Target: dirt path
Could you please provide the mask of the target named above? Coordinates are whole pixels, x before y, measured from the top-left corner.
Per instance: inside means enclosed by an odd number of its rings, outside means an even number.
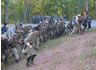
[[[94,50],[96,51],[96,33],[95,31],[93,32],[87,32],[81,35],[77,35],[70,38],[70,39],[65,42],[61,44],[59,44],[61,45],[56,47],[58,48],[50,49],[46,49],[37,56],[34,62],[35,62],[35,65],[31,67],[26,67],[25,64],[26,63],[25,59],[20,62],[20,63],[12,65],[6,69],[4,70],[84,70],[80,68],[83,68],[79,66],[81,65],[78,64],[79,60],[79,57],[84,53],[89,51],[93,49]],[[89,69],[90,70],[96,70],[96,69]],[[95,62],[96,64],[96,59]],[[88,69],[84,69],[87,70],[88,70]]]

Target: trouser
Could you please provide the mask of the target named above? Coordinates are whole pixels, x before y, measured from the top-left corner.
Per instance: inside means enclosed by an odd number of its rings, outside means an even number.
[[[20,56],[19,58],[19,53],[16,47],[13,48],[13,53],[15,57],[16,60],[19,60]]]
[[[82,31],[83,33],[87,27],[87,22],[84,22],[83,25],[84,27]]]
[[[8,49],[4,50],[4,53],[2,53],[2,59],[1,57],[2,63],[3,61],[5,65],[6,64],[8,63]]]
[[[78,30],[79,28],[79,33],[81,33],[82,29],[81,30],[81,25],[79,23],[77,26]]]
[[[33,62],[35,57],[36,57],[36,54],[32,55],[31,54],[28,58],[27,56],[27,61],[26,66],[30,66],[35,63]]]
[[[72,36],[74,32],[75,34],[76,30],[76,26],[75,25],[72,31],[71,34]]]
[[[71,36],[73,33],[77,33],[76,32],[79,28],[79,33],[81,33],[81,25],[80,24],[76,24],[73,28],[72,33],[71,31]]]
[[[40,43],[43,43],[43,36],[41,34],[40,39]]]
[[[15,48],[18,50],[19,58],[20,60],[22,56],[22,50],[23,46],[21,45],[20,45]]]
[[[91,23],[88,23],[88,28],[86,29],[90,29],[91,27]]]
[[[36,40],[32,45],[36,51],[37,50],[39,49],[39,42]]]

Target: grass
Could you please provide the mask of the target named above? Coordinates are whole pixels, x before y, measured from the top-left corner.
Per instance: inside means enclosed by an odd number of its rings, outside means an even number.
[[[76,65],[78,69],[79,70],[96,70],[96,38],[91,39],[89,42],[88,40],[88,44],[87,42],[85,48],[89,50],[83,52],[81,55],[76,58],[75,63],[76,61]],[[85,33],[88,32],[96,32],[96,28],[92,28],[90,29],[85,31]]]
[[[70,37],[69,35],[64,35],[66,36],[62,35],[61,37],[50,40],[49,40],[46,42],[41,46],[40,47],[40,51],[44,50],[45,48],[49,49],[53,49],[57,47],[61,44],[65,42],[63,41],[67,41]]]
[[[78,68],[78,69],[83,70],[96,70],[96,50],[93,50],[86,52],[80,55],[80,58],[79,56],[76,64]]]
[[[92,28],[88,30],[85,31],[88,32],[96,31],[96,27]]]
[[[96,47],[95,48],[96,45],[96,43],[95,46],[93,45],[92,46],[93,43],[94,44],[94,42],[92,42],[92,44],[91,43],[90,42],[91,45],[86,45],[88,47],[85,47],[90,49],[84,52],[78,57],[77,58],[77,62],[76,60],[77,63],[76,64],[78,68],[78,69],[83,70],[96,70]],[[95,40],[94,39],[94,41],[95,41]]]
[[[42,52],[45,48],[52,49],[56,48],[57,47],[61,44],[65,42],[63,41],[67,41],[70,37],[69,35],[63,35],[58,38],[54,38],[56,39],[49,40],[46,42],[41,46],[40,45],[39,52]],[[16,60],[14,58],[10,58],[10,63],[7,65],[1,64],[1,66],[2,68],[7,67],[9,67],[7,66],[15,63],[14,61]]]

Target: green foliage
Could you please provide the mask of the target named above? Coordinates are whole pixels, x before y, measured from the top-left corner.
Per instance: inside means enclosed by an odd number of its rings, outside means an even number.
[[[71,17],[78,14],[78,0],[39,0],[33,5],[32,5],[31,12],[31,16],[34,15],[38,14],[43,15],[52,15],[56,14],[63,15],[62,11],[64,10],[64,14],[66,15],[68,19],[69,19],[73,18]],[[1,10],[2,8],[1,12],[2,20],[3,22],[4,12],[4,2],[8,1],[8,8],[9,22],[10,24],[10,20],[18,21],[16,20],[21,19],[23,20],[24,14],[24,9],[25,5],[24,7],[25,1],[26,0],[1,0]],[[89,16],[90,16],[95,19],[96,19],[96,12],[95,14],[96,11],[96,7],[94,10],[93,6],[94,2],[93,4],[93,0],[89,0]],[[80,0],[80,13],[83,13],[84,11],[85,5],[85,1],[87,0]],[[27,12],[29,9],[29,0],[27,0],[28,5]],[[32,4],[33,3],[35,0],[32,0]],[[58,9],[58,14],[57,12]],[[28,11],[27,14],[28,16]]]

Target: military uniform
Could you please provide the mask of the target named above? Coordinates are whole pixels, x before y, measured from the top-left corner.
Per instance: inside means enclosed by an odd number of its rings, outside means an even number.
[[[19,54],[20,50],[20,46],[16,45],[18,44],[16,38],[13,38],[8,41],[10,48],[12,48],[12,52],[14,55],[17,63],[19,61],[20,57],[20,52]]]
[[[30,54],[33,55],[31,54],[36,54],[38,52],[33,48],[36,47],[37,42],[36,44],[37,36],[37,34],[33,32],[32,32],[30,33],[29,34],[25,39],[24,41],[27,46],[26,49],[27,50],[26,53]]]
[[[20,38],[19,40],[16,44],[16,48],[17,48],[20,59],[22,58],[22,52],[23,46],[24,48],[23,42]]]
[[[79,22],[79,19],[80,15],[79,15],[77,16],[76,17],[76,18],[74,26],[72,31],[71,34],[72,36],[72,34],[77,32],[78,29],[79,33],[81,33],[81,26]]]
[[[9,50],[8,44],[8,40],[7,40],[5,35],[2,35],[1,38],[1,61],[3,62],[4,59],[4,64],[7,64],[8,62],[8,48]]]
[[[23,30],[18,30],[16,34],[16,38],[18,42],[19,40],[20,39],[24,40],[24,38],[25,38]]]
[[[33,32],[30,32],[29,34],[24,41],[26,45],[23,50],[22,53],[27,53],[27,64],[26,62],[27,66],[29,66],[33,64],[34,56],[35,55],[36,57],[37,53],[37,49],[36,51],[35,47],[39,46],[38,43],[37,38],[38,40],[37,36],[38,38],[38,31],[36,32],[37,31]]]

